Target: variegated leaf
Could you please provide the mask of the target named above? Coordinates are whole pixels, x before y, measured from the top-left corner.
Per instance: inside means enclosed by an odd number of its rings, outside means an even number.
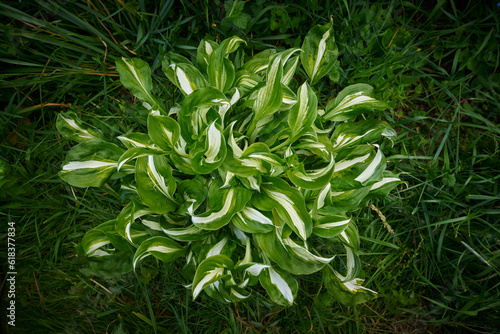
[[[129,149],[123,153],[117,163],[117,170],[119,171],[124,165],[132,160],[136,159],[140,157],[158,155],[166,155],[168,152],[162,150],[157,148],[151,147],[135,147]]]
[[[212,52],[209,57],[207,72],[210,85],[217,88],[224,93],[230,90],[233,86],[235,78],[235,69],[233,64],[226,56],[230,53],[235,52],[240,43],[244,42],[240,37],[231,37],[221,42],[221,44],[214,50]]]
[[[182,134],[190,134],[190,136],[183,137],[187,142],[189,144],[194,143],[201,136],[208,125],[218,118],[222,120],[222,116],[217,112],[210,115],[213,119],[209,119],[208,114],[211,107],[218,106],[230,105],[230,101],[226,97],[220,90],[212,87],[205,87],[195,91],[186,97],[179,112],[178,119]]]
[[[158,147],[166,151],[170,151],[176,148],[177,144],[180,139],[180,127],[176,120],[168,116],[162,116],[148,115],[148,132],[151,139]]]
[[[72,147],[67,155],[59,175],[65,182],[77,187],[102,186],[108,179],[112,175],[116,172],[117,162],[124,150],[116,145],[97,139],[90,139]]]
[[[336,163],[335,164],[333,178],[336,179],[348,179],[356,181],[363,185],[382,180],[382,174],[386,167],[386,160],[380,149],[375,149],[375,147],[368,145],[362,145],[352,148],[343,150],[338,154]]]
[[[263,120],[265,116],[270,116],[280,108],[282,101],[282,88],[281,81],[283,73],[281,55],[277,54],[270,61],[266,76],[268,77],[267,84],[258,90],[255,95],[253,104],[254,116],[246,134],[252,134],[256,128],[259,121]],[[252,137],[256,136],[254,133]]]
[[[152,85],[151,70],[148,64],[143,60],[136,58],[131,59],[127,58],[116,59],[116,68],[119,73],[121,82],[125,88],[131,92],[134,96],[143,101],[145,101],[151,105],[157,105],[157,100],[152,94]]]
[[[323,115],[323,119],[337,122],[347,120],[354,118],[360,114],[373,111],[375,109],[379,109],[381,110],[389,108],[387,104],[372,97],[373,93],[373,87],[366,84],[356,84],[347,87],[340,92],[335,99],[329,102],[326,107],[325,115]]]
[[[162,214],[176,210],[178,204],[174,200],[173,195],[176,189],[176,183],[172,176],[172,169],[163,156],[148,155],[137,159],[136,166],[136,176],[137,191],[143,203],[147,205],[154,213]]]
[[[206,129],[206,133],[204,137],[204,143],[199,142],[192,151],[193,156],[191,160],[193,170],[199,174],[208,174],[217,168],[223,163],[226,156],[226,142],[221,127],[213,121]]]
[[[184,215],[188,213],[188,209],[195,211],[205,200],[208,194],[207,188],[201,182],[196,179],[187,179],[189,180],[184,180],[179,183],[177,193],[177,202],[182,203],[178,208],[176,212],[180,215]]]
[[[208,83],[198,69],[189,62],[179,61],[177,55],[168,52],[165,56],[162,62],[162,69],[171,82],[177,86],[181,90],[184,95],[188,95],[198,88],[206,87]]]
[[[210,56],[212,54],[213,50],[217,49],[219,46],[216,42],[208,39],[204,38],[200,43],[197,50],[197,65],[200,70],[204,72],[206,72],[206,71],[208,67]]]
[[[288,118],[288,123],[290,127],[290,142],[293,142],[300,137],[309,131],[311,126],[315,120],[317,115],[317,107],[318,101],[316,95],[310,86],[305,82],[299,89],[297,93],[298,101],[290,111]]]
[[[278,178],[266,177],[264,182],[262,185],[262,193],[257,196],[262,201],[271,201],[284,217],[286,217],[286,223],[301,239],[306,240],[310,235],[312,231],[312,223],[311,218],[305,207],[303,195],[297,189],[293,188],[284,181]]]
[[[343,123],[336,128],[331,138],[335,151],[345,147],[349,147],[372,142],[380,139],[383,133],[390,128],[386,122],[377,120],[365,120],[360,122],[348,123]]]
[[[121,235],[124,239],[129,241],[133,245],[139,244],[143,241],[143,237],[150,237],[146,232],[142,235],[135,229],[133,227],[136,219],[141,217],[147,215],[154,213],[146,206],[134,199],[124,207],[118,216],[115,223],[115,229],[117,233]]]
[[[272,220],[261,212],[251,207],[247,206],[233,217],[232,221],[234,225],[244,232],[251,233],[266,233],[272,231],[274,227]]]
[[[149,135],[142,133],[130,133],[117,137],[128,149],[130,149],[136,147],[152,147],[154,144]]]
[[[352,218],[348,218],[343,215],[327,215],[329,216],[324,216],[316,220],[313,229],[313,234],[325,238],[332,238],[337,236],[345,230],[348,226]]]
[[[336,271],[330,268],[326,267],[323,271],[323,280],[328,292],[339,302],[346,306],[354,307],[358,304],[366,302],[376,297],[376,292],[361,285],[365,279],[359,278],[353,278],[352,280],[343,282]]]
[[[211,209],[204,213],[196,216],[193,211],[191,219],[194,224],[204,230],[216,230],[229,223],[231,219],[237,212],[241,211],[249,200],[253,192],[241,186],[237,186],[217,191],[217,193],[212,192],[209,196]],[[215,184],[214,187],[219,188]]]
[[[269,267],[264,269],[262,274],[260,276],[260,281],[261,285],[265,288],[268,294],[272,301],[280,305],[287,306],[292,305],[297,294],[298,288],[298,284],[296,280],[289,274],[278,268],[273,267]]]
[[[193,294],[193,299],[196,299],[200,292],[208,286],[220,280],[225,277],[229,277],[228,271],[233,269],[234,264],[232,260],[225,255],[215,255],[207,258],[200,263],[196,271],[192,286]]]
[[[404,183],[399,177],[399,176],[393,173],[388,171],[384,171],[382,180],[375,183],[370,187],[370,192],[368,198],[378,197],[382,197],[387,196],[389,192],[399,185]]]
[[[328,164],[321,168],[316,169],[309,172],[306,172],[302,163],[297,167],[292,168],[287,171],[287,174],[291,181],[298,187],[306,189],[318,189],[322,188],[329,183],[334,172],[335,161],[332,155]]]
[[[74,141],[81,142],[92,139],[100,139],[104,138],[102,133],[94,127],[86,123],[81,121],[77,114],[73,112],[66,112],[58,115],[56,122],[56,127],[58,131],[62,136]]]
[[[186,250],[181,246],[174,241],[167,237],[155,236],[156,237],[151,237],[141,243],[136,252],[133,259],[133,265],[134,269],[140,261],[149,256],[152,255],[158,259],[165,263],[171,262],[184,254]]]
[[[300,56],[302,64],[311,81],[311,85],[315,84],[324,76],[330,72],[334,65],[338,55],[338,51],[333,32],[333,23],[331,22],[325,25],[318,25],[309,31],[304,40],[302,47],[303,52]]]

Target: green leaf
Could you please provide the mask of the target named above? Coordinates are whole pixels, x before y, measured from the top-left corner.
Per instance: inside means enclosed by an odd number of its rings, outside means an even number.
[[[335,164],[334,159],[332,154],[329,162],[326,166],[307,172],[306,173],[303,163],[296,167],[292,168],[287,171],[287,174],[291,181],[297,186],[301,188],[308,189],[318,189],[322,188],[329,183],[331,179],[334,172],[334,168]]]
[[[87,187],[91,186],[100,187],[116,172],[117,162],[124,150],[113,144],[105,142],[99,139],[89,139],[71,148],[67,155],[61,171],[57,174],[66,182],[77,187]]]
[[[234,36],[233,37],[226,39],[210,54],[207,71],[210,85],[225,93],[232,88],[235,78],[235,68],[232,62],[227,57],[228,54],[236,51],[240,43],[245,42],[241,38]]]
[[[332,238],[337,236],[345,230],[348,226],[352,219],[347,217],[343,215],[327,215],[320,218],[314,221],[315,223],[313,229],[313,234],[325,238]]]
[[[269,116],[276,112],[280,107],[282,103],[282,97],[283,95],[281,82],[283,71],[281,59],[281,55],[277,54],[271,58],[267,71],[266,78],[267,76],[267,84],[261,88],[256,92],[253,103],[254,113],[254,117],[247,133],[248,134],[252,133],[255,129],[259,121],[263,120],[265,116]]]
[[[193,170],[199,174],[208,174],[217,168],[223,163],[226,156],[226,142],[221,127],[213,121],[206,129],[206,134],[200,138],[200,141],[190,153],[194,155],[191,160]],[[202,142],[204,136],[204,143]]]
[[[335,149],[338,150],[345,147],[350,147],[375,141],[380,139],[384,132],[391,128],[386,122],[377,120],[363,120],[365,121],[343,123],[336,127],[334,132],[332,135],[331,140]]]
[[[251,197],[252,191],[240,186],[236,186],[226,189],[218,190],[216,195],[213,191],[209,196],[211,209],[204,213],[199,215],[194,215],[194,211],[192,214],[192,223],[204,230],[215,230],[219,229],[230,222],[231,218],[238,212],[242,210]],[[218,189],[219,185],[213,185],[214,189]]]
[[[323,119],[337,122],[347,120],[354,118],[360,114],[373,111],[375,109],[379,109],[381,110],[389,108],[387,104],[372,97],[373,93],[373,87],[366,84],[356,84],[347,87],[340,92],[335,99],[330,101],[327,105],[325,115],[323,115]]]
[[[131,133],[116,137],[129,149],[136,147],[151,147],[153,146],[153,142],[150,137],[146,134],[142,133]]]
[[[180,138],[180,127],[176,120],[168,116],[154,115],[149,115],[147,124],[148,128],[148,132],[151,139],[157,146],[166,151],[170,151],[173,149],[175,149]]]
[[[260,276],[260,282],[267,292],[272,301],[280,305],[287,306],[292,305],[294,300],[296,297],[298,289],[298,284],[296,280],[289,274],[278,268],[269,267],[264,269],[262,274]]]
[[[130,59],[128,58],[116,59],[116,68],[120,76],[120,80],[124,87],[130,91],[137,98],[148,103],[152,106],[158,104],[152,94],[152,85],[151,70],[148,64],[143,60],[136,58]]]
[[[356,278],[346,282],[342,282],[335,271],[328,267],[325,267],[323,271],[323,281],[327,289],[328,293],[345,306],[355,307],[354,306],[368,301],[376,297],[377,292],[364,287],[361,285],[364,279]]]
[[[302,239],[305,240],[309,237],[312,231],[312,223],[311,218],[305,207],[305,202],[303,196],[297,189],[293,188],[284,181],[278,178],[266,177],[262,185],[262,190],[261,194],[256,194],[255,198],[261,200],[259,201],[272,202],[271,206],[275,207],[285,219],[286,224]]]
[[[56,127],[60,134],[64,137],[74,141],[81,142],[92,139],[100,139],[104,138],[102,133],[97,129],[93,127],[86,123],[82,122],[75,112],[67,112],[58,115],[56,122]]]
[[[162,62],[162,69],[171,82],[179,88],[184,95],[188,95],[198,88],[206,87],[208,83],[198,69],[189,62],[179,62],[177,55],[171,53],[167,53]]]
[[[197,65],[199,69],[204,73],[207,69],[209,62],[210,56],[214,49],[217,49],[219,45],[215,42],[211,40],[204,38],[200,43],[197,49]]]
[[[311,126],[315,120],[317,115],[317,107],[318,101],[316,95],[310,86],[305,82],[299,89],[297,93],[298,101],[290,111],[288,118],[288,122],[290,129],[290,142],[295,142],[300,137],[309,131]]]
[[[177,208],[177,204],[174,199],[173,195],[176,189],[176,183],[172,176],[172,169],[163,156],[149,155],[137,159],[135,176],[136,178],[137,190],[142,202],[148,206],[154,213],[162,214],[173,211]]]
[[[160,260],[165,263],[173,261],[184,254],[186,250],[181,246],[174,241],[166,237],[156,236],[157,237],[152,237],[146,240],[138,247],[133,259],[133,264],[134,270],[138,263],[148,256],[152,255]]]
[[[136,159],[140,157],[158,155],[164,155],[168,153],[168,152],[152,147],[134,147],[129,149],[123,153],[117,163],[117,170],[120,170],[123,165],[132,160]]]
[[[325,25],[318,25],[309,31],[304,40],[302,47],[303,52],[300,56],[302,65],[309,77],[312,85],[316,84],[322,77],[329,73],[334,65],[338,55],[338,51],[333,32],[333,23],[331,22]]]
[[[234,265],[233,261],[225,255],[216,255],[207,258],[202,261],[197,268],[195,276],[192,287],[193,293],[193,299],[196,299],[200,292],[208,286],[220,280],[225,277],[229,277],[228,270],[232,270]]]
[[[251,207],[248,206],[244,208],[233,217],[232,221],[235,226],[244,232],[251,233],[266,233],[274,230],[274,226],[272,220],[261,212]]]
[[[178,121],[181,129],[181,133],[187,135],[183,137],[189,144],[193,143],[201,137],[208,125],[218,118],[222,120],[222,116],[218,111],[215,115],[211,114],[212,119],[208,118],[210,107],[219,106],[219,112],[221,108],[224,113],[230,105],[230,101],[226,97],[220,90],[212,87],[204,87],[206,88],[201,88],[188,95],[184,100],[178,116]]]

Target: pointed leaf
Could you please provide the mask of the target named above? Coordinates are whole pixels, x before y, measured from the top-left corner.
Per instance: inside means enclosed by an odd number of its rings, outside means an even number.
[[[235,214],[243,209],[245,205],[250,199],[252,192],[249,190],[240,186],[236,186],[220,191],[217,200],[211,200],[210,202],[212,209],[200,215],[192,215],[192,223],[205,230],[216,230],[229,223],[231,219]]]
[[[334,65],[338,55],[338,51],[333,32],[333,23],[329,22],[328,24],[322,25],[318,25],[309,31],[304,40],[302,47],[303,52],[300,56],[302,64],[311,81],[311,85],[315,84],[324,76],[330,72]]]
[[[177,204],[174,200],[173,197],[176,187],[176,183],[172,176],[172,169],[165,160],[164,156],[157,156],[149,155],[137,159],[136,168],[136,176],[137,191],[143,203],[147,205],[154,213],[162,214],[173,211],[177,208]]]
[[[389,108],[387,104],[372,97],[374,88],[366,84],[356,84],[347,87],[341,91],[335,99],[330,101],[327,105],[325,115],[323,115],[323,119],[338,122],[354,118],[360,114],[373,111],[375,109],[379,109],[381,110]]]
[[[58,115],[56,122],[56,127],[60,134],[65,137],[69,139],[74,141],[81,142],[92,139],[98,139],[103,138],[101,131],[84,122],[82,122],[76,113],[72,112],[66,112]]]
[[[116,172],[117,162],[124,150],[113,144],[97,139],[89,139],[71,148],[65,159],[62,169],[58,175],[66,182],[77,187],[87,187],[91,186],[100,187],[106,182],[108,178]]]
[[[165,263],[173,261],[185,253],[185,249],[174,241],[166,237],[156,236],[157,237],[152,237],[146,240],[138,247],[133,259],[133,264],[134,270],[138,263],[148,256],[152,255],[160,260]]]
[[[260,281],[261,285],[265,288],[268,294],[272,301],[280,305],[287,306],[292,305],[295,298],[297,294],[298,288],[298,284],[296,280],[287,273],[283,271],[278,268],[269,267],[264,269],[264,270],[260,277]]]
[[[151,92],[152,88],[151,70],[148,64],[143,60],[136,58],[132,59],[126,58],[116,59],[116,68],[120,76],[120,80],[124,87],[130,91],[134,96],[143,101],[147,102],[151,105],[156,105],[157,103]]]
[[[272,200],[279,211],[286,219],[286,224],[301,238],[305,240],[309,237],[312,231],[312,223],[311,218],[306,209],[304,199],[300,191],[290,186],[284,181],[280,179],[268,177],[262,185],[263,192],[256,197],[264,196]]]
[[[216,255],[211,257],[207,258],[200,263],[196,271],[195,278],[194,278],[192,287],[193,291],[193,299],[196,299],[200,292],[208,286],[220,280],[228,275],[227,271],[233,269],[234,264],[232,260],[225,255]]]

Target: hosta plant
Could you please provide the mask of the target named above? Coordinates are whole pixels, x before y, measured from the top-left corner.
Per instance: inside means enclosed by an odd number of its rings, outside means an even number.
[[[373,89],[365,84],[350,85],[323,106],[313,88],[332,68],[338,55],[331,24],[314,27],[305,38],[302,48],[282,51],[268,50],[249,57],[243,51],[244,40],[234,36],[219,43],[206,39],[200,43],[194,63],[180,54],[168,53],[162,60],[162,70],[182,97],[178,106],[154,94],[150,66],[141,59],[121,59],[115,63],[121,82],[139,101],[137,108],[147,109],[145,124],[116,138],[109,138],[97,129],[81,121],[74,112],[61,114],[57,121],[58,130],[62,135],[80,143],[70,149],[59,176],[72,186],[83,187],[121,184],[121,192],[128,203],[114,220],[105,222],[86,233],[79,250],[90,259],[106,261],[108,269],[129,256],[134,269],[153,258],[167,263],[184,256],[183,275],[194,299],[203,292],[220,301],[233,302],[248,298],[252,292],[265,293],[274,302],[281,305],[292,305],[298,290],[297,276],[323,271],[324,282],[331,293],[342,302],[351,305],[368,299],[374,292],[361,285],[358,230],[350,214],[374,196],[384,196],[402,181],[387,170],[384,155],[375,142],[394,133],[386,122],[375,120],[354,121],[359,114],[385,108],[385,104],[372,97]]]

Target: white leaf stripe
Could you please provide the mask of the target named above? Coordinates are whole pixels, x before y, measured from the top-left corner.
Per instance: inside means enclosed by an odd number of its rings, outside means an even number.
[[[207,258],[213,256],[221,254],[222,251],[224,247],[227,244],[228,238],[227,236],[220,241],[210,249],[206,256]]]
[[[328,258],[317,256],[309,252],[306,248],[299,245],[289,238],[285,238],[284,240],[283,238],[283,243],[291,248],[292,252],[299,257],[306,261],[313,262],[318,262],[326,264],[330,263],[335,257],[335,256]]]
[[[318,210],[322,208],[324,206],[325,200],[325,199],[330,191],[331,187],[331,183],[328,183],[322,190],[318,196],[317,201],[317,207],[316,207]]]
[[[334,145],[334,148],[338,149],[345,146],[355,142],[365,136],[374,131],[376,130],[374,129],[370,129],[372,130],[368,130],[365,134],[359,136],[351,137],[345,134],[341,134],[338,136]]]
[[[198,283],[194,288],[193,291],[193,299],[195,299],[207,284],[218,277],[223,275],[224,270],[225,269],[220,267],[212,270],[207,271],[205,276]]]
[[[378,150],[376,155],[375,157],[369,165],[355,180],[360,182],[362,183],[369,179],[373,174],[381,162],[383,157],[381,150]]]
[[[88,249],[86,253],[88,255],[93,253],[99,248],[106,245],[111,243],[111,241],[104,236],[98,241],[93,243]]]
[[[218,129],[215,126],[215,122],[213,122],[210,126],[208,130],[207,138],[208,144],[208,148],[205,154],[206,158],[205,161],[209,163],[214,163],[220,150],[222,142],[222,136]]]
[[[193,92],[193,88],[186,74],[180,67],[175,64],[172,64],[171,67],[174,67],[176,76],[178,80],[180,87],[186,94],[187,95],[191,94]]]
[[[246,269],[247,270],[245,271],[254,276],[259,276],[263,269],[270,268],[270,266],[269,265],[259,264],[254,264],[252,265]]]
[[[234,189],[230,189],[227,194],[225,200],[224,205],[220,211],[210,213],[207,217],[192,216],[192,222],[198,224],[210,223],[211,222],[217,219],[219,219],[223,217],[228,213],[232,206],[232,203],[234,195]]]
[[[291,289],[287,283],[280,275],[280,274],[271,267],[268,268],[269,271],[271,283],[275,285],[282,295],[290,304],[293,303],[293,293]]]
[[[334,172],[338,172],[345,169],[350,167],[358,163],[364,162],[364,161],[370,157],[370,153],[367,154],[350,160],[343,160],[339,162],[336,163],[334,168]]]
[[[326,51],[326,40],[329,38],[330,34],[330,29],[328,29],[323,35],[321,40],[318,46],[318,51],[316,60],[311,78],[314,78],[320,66],[323,59],[323,57]]]
[[[64,165],[62,168],[63,171],[68,171],[82,169],[90,169],[105,168],[109,168],[116,167],[116,162],[106,162],[94,160],[90,160],[86,161],[72,161]]]
[[[61,116],[68,125],[69,126],[79,132],[79,137],[83,139],[90,139],[97,138],[91,134],[86,130],[79,127],[73,119],[65,117],[61,113]]]
[[[147,95],[148,96],[150,101],[154,101],[154,100],[146,88],[143,83],[140,79],[134,66],[129,64],[129,59],[122,57],[123,62],[125,63],[143,90]]]
[[[337,106],[325,115],[325,119],[332,118],[330,117],[334,116],[339,113],[344,113],[352,110],[354,106],[361,104],[368,103],[377,102],[377,100],[369,96],[363,94],[363,92],[358,92],[358,93],[346,96]]]
[[[241,212],[243,214],[249,219],[255,221],[259,222],[263,224],[273,225],[272,221],[264,215],[259,211],[253,208],[249,207],[245,207]]]
[[[194,225],[192,225],[186,228],[178,228],[170,229],[162,228],[162,231],[167,234],[170,235],[179,236],[191,234],[197,234],[201,232],[202,230]]]
[[[286,213],[288,214],[292,221],[292,224],[297,228],[298,232],[302,239],[307,239],[307,236],[304,221],[300,217],[295,207],[293,201],[289,197],[284,194],[266,189],[264,189],[267,194],[274,200],[280,204],[285,210]]]
[[[376,183],[372,185],[371,189],[369,190],[375,190],[385,185],[386,184],[393,182],[397,182],[402,181],[398,178],[384,178],[383,180]]]
[[[149,157],[148,155],[148,167],[147,171],[148,175],[157,189],[164,195],[169,198],[171,198],[168,187],[166,184],[165,178],[156,170],[156,166],[154,160],[154,156],[150,155]]]
[[[318,225],[314,226],[314,228],[327,229],[331,228],[332,227],[337,227],[341,226],[346,225],[351,221],[351,219],[347,219],[347,220],[335,222],[323,224]]]

